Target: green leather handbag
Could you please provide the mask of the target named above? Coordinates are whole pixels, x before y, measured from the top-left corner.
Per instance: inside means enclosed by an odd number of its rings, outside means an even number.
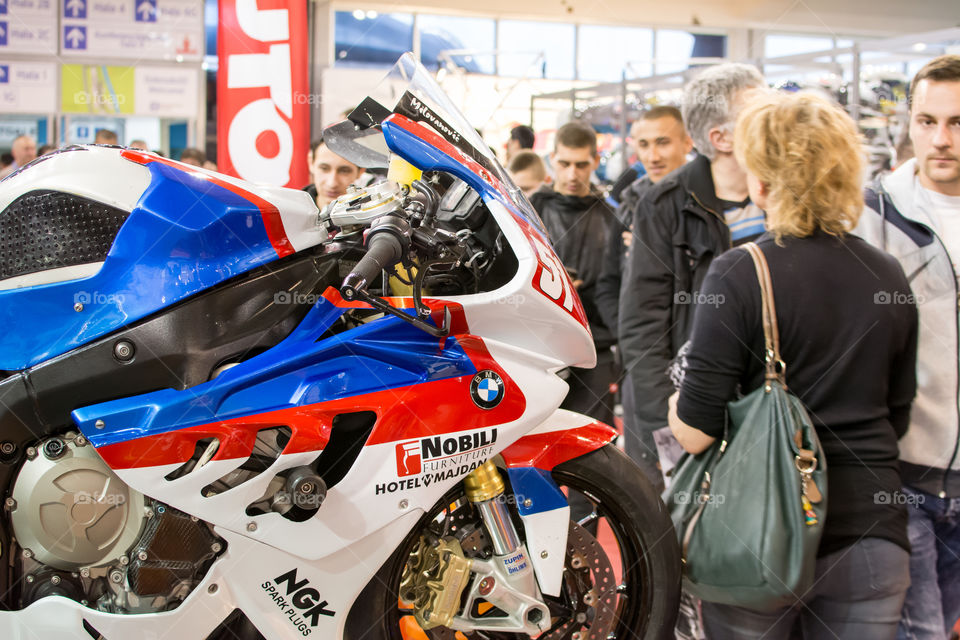
[[[761,288],[766,349],[765,383],[749,394],[728,404],[726,436],[701,454],[687,457],[678,464],[668,504],[681,541],[685,590],[703,600],[768,612],[796,603],[813,586],[816,558],[826,513],[826,465],[818,438],[803,404],[785,388],[785,365],[780,357],[778,329],[768,266],[760,249],[753,242],[745,246],[753,258]]]

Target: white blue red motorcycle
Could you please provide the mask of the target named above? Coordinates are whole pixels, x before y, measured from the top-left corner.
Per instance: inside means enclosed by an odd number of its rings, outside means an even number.
[[[0,482],[5,500],[0,532],[0,637],[87,640],[269,638],[595,639],[671,637],[680,585],[678,544],[663,505],[635,467],[612,444],[614,429],[558,408],[568,388],[556,372],[594,363],[594,349],[580,302],[535,213],[473,130],[418,64],[405,56],[375,96],[325,133],[327,145],[362,166],[389,166],[389,180],[348,194],[320,212],[304,192],[259,186],[145,153],[114,147],[74,147],[37,160],[0,183]]]

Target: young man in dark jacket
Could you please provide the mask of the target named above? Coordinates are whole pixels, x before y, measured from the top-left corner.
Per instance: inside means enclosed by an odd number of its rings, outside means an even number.
[[[621,291],[622,274],[629,245],[631,220],[638,200],[646,190],[683,165],[692,148],[692,141],[684,127],[680,110],[672,106],[657,106],[643,112],[631,128],[631,136],[638,158],[644,167],[649,167],[644,175],[631,183],[620,194],[621,203],[617,211],[618,224],[609,224],[605,248],[604,262],[595,298],[605,323],[616,335]],[[641,468],[655,486],[662,488],[663,481],[655,459],[645,454],[650,453],[643,445],[646,441],[638,431],[636,422],[632,383],[628,374],[623,377],[620,387],[623,408],[625,451]]]
[[[599,193],[591,186],[590,177],[599,162],[595,131],[587,125],[573,121],[557,130],[554,153],[550,157],[556,175],[554,183],[539,190],[529,198],[542,219],[558,256],[569,271],[586,313],[597,350],[597,366],[593,369],[571,368],[567,381],[571,388],[561,408],[579,412],[608,423],[613,423],[612,399],[610,389],[617,376],[611,348],[616,340],[612,332],[605,324],[595,299],[597,281],[602,267],[605,239],[608,226],[615,223],[615,215]]]
[[[620,349],[634,396],[636,433],[640,442],[631,444],[646,460],[641,466],[657,465],[658,455],[652,432],[667,426],[667,399],[675,391],[666,370],[688,338],[697,304],[717,304],[716,300],[701,300],[700,285],[712,259],[737,244],[751,240],[763,232],[763,213],[749,201],[745,174],[733,154],[733,128],[738,112],[753,91],[766,86],[759,72],[750,65],[730,63],[706,69],[684,88],[682,119],[700,155],[641,194],[631,215],[632,233],[621,290],[618,328]]]

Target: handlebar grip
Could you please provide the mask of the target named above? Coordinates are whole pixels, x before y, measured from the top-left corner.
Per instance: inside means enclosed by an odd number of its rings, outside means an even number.
[[[386,267],[396,264],[401,258],[403,254],[403,246],[398,236],[388,231],[377,232],[369,235],[367,252],[344,280],[341,289],[341,293],[346,300],[354,300],[356,291],[366,289],[367,285]]]

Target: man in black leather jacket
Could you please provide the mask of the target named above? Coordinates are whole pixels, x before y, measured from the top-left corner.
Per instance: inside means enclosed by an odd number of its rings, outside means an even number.
[[[765,85],[756,67],[731,63],[708,68],[686,86],[682,111],[683,121],[701,155],[641,193],[631,216],[633,238],[627,257],[621,291],[618,328],[619,346],[635,400],[634,416],[641,441],[639,446],[648,463],[657,464],[658,456],[652,432],[667,426],[667,399],[675,390],[666,369],[688,337],[697,304],[716,304],[717,300],[703,300],[699,288],[712,259],[736,244],[753,239],[763,231],[763,213],[749,202],[745,175],[733,155],[733,126],[740,108],[751,92]]]
[[[570,272],[589,321],[598,355],[597,366],[593,369],[571,368],[567,381],[571,388],[561,408],[582,413],[608,423],[613,422],[611,385],[617,378],[611,346],[616,342],[613,333],[604,323],[595,301],[595,287],[601,271],[607,227],[616,222],[614,213],[590,182],[590,177],[598,163],[596,134],[592,128],[579,122],[570,122],[557,131],[554,151],[551,155],[551,163],[557,175],[553,185],[543,187],[532,195],[530,200],[545,224],[557,255]]]
[[[620,205],[616,213],[619,224],[609,225],[605,248],[604,266],[597,285],[596,300],[605,323],[617,333],[621,284],[627,250],[632,239],[629,230],[637,203],[644,192],[683,165],[692,148],[692,142],[684,127],[680,110],[672,106],[660,105],[644,111],[631,127],[631,138],[639,159],[646,169],[645,175],[629,184],[619,195]],[[638,430],[632,382],[628,373],[623,371],[620,385],[623,414],[625,451],[641,468],[655,486],[663,489],[663,479],[655,457],[651,457],[647,435]]]

